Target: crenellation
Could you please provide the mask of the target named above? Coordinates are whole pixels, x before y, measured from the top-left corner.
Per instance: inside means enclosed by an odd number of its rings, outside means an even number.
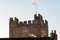
[[[37,15],[35,14],[34,16],[34,20],[36,20],[37,19]]]
[[[45,24],[48,24],[48,22],[49,21],[45,20]]]
[[[9,23],[10,28],[11,28],[15,26],[15,20],[14,22],[13,17],[11,17]]]
[[[41,21],[44,23],[44,20]]]
[[[10,20],[13,20],[13,17],[10,17]]]
[[[10,22],[13,21],[13,17],[11,17],[10,20]]]
[[[18,18],[16,16],[14,19],[16,23],[17,25],[18,23]]]
[[[47,20],[43,20],[45,21],[44,24],[46,26],[48,26],[48,21]]]
[[[24,23],[26,26],[27,22],[28,21],[24,21],[23,25]]]
[[[39,20],[42,20],[42,16],[39,14],[38,13]]]
[[[22,20],[21,22],[20,20],[20,24],[23,24]]]
[[[21,20],[19,23],[19,27],[23,26],[23,22]]]
[[[32,24],[30,19],[29,21],[28,19],[28,25],[31,24]]]
[[[44,20],[42,20],[42,23],[44,27]]]
[[[56,34],[56,30],[54,30],[55,35]]]

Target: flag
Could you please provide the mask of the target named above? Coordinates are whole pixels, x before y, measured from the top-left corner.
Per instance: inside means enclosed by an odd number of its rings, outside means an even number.
[[[33,4],[35,7],[36,3],[37,2],[32,2],[32,6]]]

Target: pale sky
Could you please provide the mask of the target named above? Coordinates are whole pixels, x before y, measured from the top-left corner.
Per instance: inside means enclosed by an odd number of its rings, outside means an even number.
[[[35,11],[35,7],[33,5],[32,7],[32,2],[37,1],[37,12],[41,14],[42,15],[44,20],[46,20],[44,19],[48,20],[49,34],[51,31],[52,30],[56,30],[58,35],[58,38],[60,38],[60,31],[59,33],[60,29],[60,26],[59,28],[60,25],[59,26],[60,23],[60,17],[59,19],[60,15],[60,0],[0,0],[0,38],[9,38],[9,18],[12,17],[16,17],[20,20],[19,21],[29,20],[33,20],[34,18]]]

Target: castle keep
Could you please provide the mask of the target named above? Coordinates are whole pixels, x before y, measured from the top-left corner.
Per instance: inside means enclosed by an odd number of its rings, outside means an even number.
[[[9,30],[10,33],[9,36],[10,38],[14,38],[27,37],[48,37],[48,21],[47,20],[43,20],[43,18],[39,13],[38,16],[35,14],[34,15],[34,20],[30,20],[22,22],[22,21],[19,22],[18,18],[16,18],[15,16],[14,21],[12,17],[10,18],[9,25],[10,29],[9,27],[10,32]]]

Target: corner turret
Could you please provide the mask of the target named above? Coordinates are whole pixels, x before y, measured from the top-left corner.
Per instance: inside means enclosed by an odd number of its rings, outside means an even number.
[[[52,39],[57,40],[57,36],[56,31],[55,29],[53,33],[53,29],[51,33],[50,32],[51,38],[54,38]]]

